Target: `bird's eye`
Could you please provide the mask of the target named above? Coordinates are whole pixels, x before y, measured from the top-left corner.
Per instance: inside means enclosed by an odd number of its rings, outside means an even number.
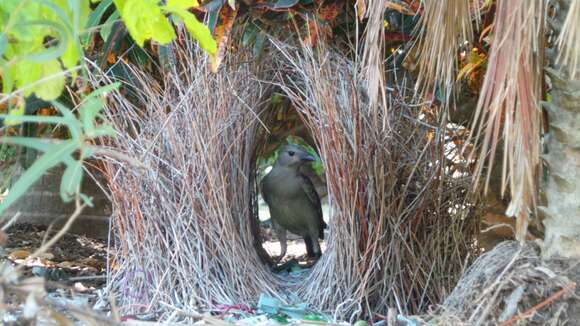
[[[290,151],[287,153],[291,156],[294,156],[295,152],[294,151]]]

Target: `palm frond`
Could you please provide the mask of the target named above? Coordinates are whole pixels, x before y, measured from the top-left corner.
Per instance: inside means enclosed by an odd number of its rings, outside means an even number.
[[[580,74],[580,1],[571,1],[569,9],[557,42],[559,53],[557,59],[557,63],[562,67],[567,67],[570,79],[576,79]]]
[[[539,59],[540,47],[538,41],[541,34],[541,16],[544,9],[542,0],[498,0],[493,35],[493,41],[489,57],[489,61],[474,118],[475,144],[481,145],[474,178],[475,188],[478,184],[486,161],[489,162],[485,185],[486,192],[496,151],[503,146],[502,179],[502,195],[509,184],[512,199],[505,215],[517,217],[516,237],[522,241],[525,237],[529,212],[535,209],[536,197],[534,192],[536,188],[535,173],[539,160],[540,109],[539,105],[541,85],[541,63]],[[503,145],[499,142],[503,136]]]
[[[375,109],[379,104],[384,108],[388,107],[386,101],[387,97],[385,91],[385,81],[383,64],[384,52],[384,11],[389,1],[383,0],[369,0],[366,4],[364,12],[364,17],[368,19],[365,31],[365,38],[361,64],[366,75],[366,81],[370,107]],[[384,130],[387,126],[387,121],[383,120],[382,126]]]
[[[419,39],[417,44],[419,51],[419,74],[416,85],[416,91],[424,95],[434,92],[436,87],[441,87],[447,104],[449,97],[454,82],[458,64],[457,55],[463,43],[471,41],[473,37],[473,30],[472,17],[479,17],[474,14],[477,7],[471,5],[472,0],[442,0],[440,1],[424,1],[424,13],[421,19],[421,27],[419,31]]]

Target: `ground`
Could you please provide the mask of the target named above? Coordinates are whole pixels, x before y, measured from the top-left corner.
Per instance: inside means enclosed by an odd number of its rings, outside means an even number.
[[[502,283],[495,293],[490,292],[488,298],[499,296],[488,300],[482,294],[484,290],[477,290],[475,294],[480,302],[496,302],[491,314],[496,318],[504,311],[508,310],[510,300],[517,303],[511,315],[514,323],[504,325],[543,325],[547,322],[553,322],[552,325],[580,325],[580,291],[576,285],[580,282],[580,262],[557,260],[544,261],[539,258],[539,246],[530,243],[529,247],[513,265],[509,265],[501,256],[488,258],[498,264],[496,271],[503,274],[502,280],[492,274],[469,275],[469,270],[465,277],[472,290],[479,287],[486,288],[485,284],[498,282]],[[93,307],[100,294],[99,290],[105,285],[107,242],[68,233],[53,247],[39,258],[27,261],[26,257],[42,244],[47,234],[46,227],[21,224],[9,228],[2,239],[4,247],[0,253],[0,263],[7,263],[11,265],[26,264],[23,273],[24,278],[38,276],[46,278],[46,295],[51,302],[65,302],[60,306],[71,305]],[[5,305],[0,307],[8,311],[0,319],[4,325],[20,325],[25,305],[10,296],[5,299]],[[283,262],[297,261],[302,265],[306,262],[304,242],[298,236],[290,236],[287,256]],[[276,257],[279,253],[279,244],[267,224],[263,223],[266,240],[263,245],[270,254]],[[501,244],[507,248],[496,251],[509,256],[509,250],[516,250],[513,244],[506,243]],[[513,301],[518,287],[523,288],[526,292]],[[488,266],[494,265],[483,260],[481,265],[489,272]],[[325,251],[325,242],[320,243]],[[564,291],[567,285],[571,291]],[[475,309],[475,303],[469,309]]]
[[[93,307],[98,297],[98,292],[104,285],[106,281],[106,268],[107,246],[106,241],[73,234],[67,234],[45,253],[34,259],[27,259],[47,238],[47,227],[25,224],[11,226],[4,235],[4,245],[0,247],[0,271],[7,271],[5,263],[10,266],[25,265],[21,275],[23,279],[27,278],[42,277],[46,278],[45,289],[50,300],[56,304]],[[22,305],[13,297],[7,297],[5,301],[5,312],[1,319],[2,325],[18,325],[22,315]]]

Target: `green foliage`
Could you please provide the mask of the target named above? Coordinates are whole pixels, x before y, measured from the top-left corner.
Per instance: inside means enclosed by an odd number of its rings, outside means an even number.
[[[102,0],[90,15],[86,26],[87,30],[91,30],[96,29],[100,26],[101,31],[106,28],[110,29],[113,21],[119,19],[118,12],[115,11],[107,20],[102,26],[99,25],[105,13],[109,8],[112,4],[112,0]],[[83,37],[83,45],[87,45],[90,39],[90,33],[86,33]],[[106,37],[103,37],[103,41],[107,39]],[[109,18],[114,17],[111,19]]]
[[[215,41],[212,37],[208,27],[201,23],[197,19],[194,15],[187,11],[182,9],[177,9],[169,7],[166,7],[169,11],[180,17],[183,21],[188,31],[198,42],[201,48],[213,55],[217,54],[217,45]]]
[[[11,97],[26,97],[33,94],[42,99],[48,101],[57,99],[63,92],[68,74],[76,78],[78,69],[82,70],[83,46],[90,44],[90,31],[103,27],[102,36],[107,39],[114,21],[121,16],[131,36],[139,46],[143,46],[145,41],[149,39],[165,45],[176,38],[174,28],[165,15],[171,14],[182,20],[189,32],[209,54],[217,53],[217,47],[208,28],[186,9],[198,5],[196,0],[168,0],[166,6],[160,6],[158,0],[102,0],[92,12],[89,0],[1,0],[0,5],[0,79],[2,83],[2,93],[9,96],[1,98],[2,102]],[[15,107],[11,107],[10,114],[15,116],[24,114],[24,101],[15,101]],[[104,25],[98,26],[113,2],[118,10],[109,16]]]
[[[137,44],[142,47],[147,39],[151,39],[163,45],[167,44],[176,37],[174,30],[172,26],[164,15],[159,5],[157,0],[113,0],[130,34]]]
[[[139,46],[143,46],[146,40],[151,39],[162,45],[169,44],[176,36],[173,27],[166,18],[165,14],[172,14],[176,17],[182,20],[189,33],[196,39],[204,50],[213,55],[217,53],[217,46],[207,26],[198,21],[196,16],[186,10],[197,5],[197,1],[187,0],[168,0],[166,6],[159,5],[159,0],[113,0],[131,36]]]
[[[2,0],[0,4],[0,66],[0,75],[2,79],[2,92],[9,95],[15,88],[25,96],[35,94],[40,98],[46,100],[54,100],[62,93],[65,83],[64,69],[74,70],[82,57],[83,51],[79,41],[79,34],[84,28],[88,20],[90,11],[89,0],[68,1],[64,0]]]
[[[88,203],[89,199],[79,193],[83,172],[83,161],[94,154],[96,147],[88,145],[88,141],[97,137],[113,135],[113,130],[105,124],[100,124],[103,105],[100,95],[119,86],[115,85],[97,90],[84,99],[77,118],[70,109],[55,101],[63,92],[68,75],[75,79],[78,71],[86,72],[83,62],[84,51],[83,46],[90,46],[91,32],[101,28],[103,39],[108,39],[113,24],[120,16],[137,45],[141,46],[150,39],[161,44],[167,44],[177,36],[172,25],[166,15],[173,15],[175,19],[183,21],[190,34],[197,40],[202,48],[212,55],[217,53],[217,47],[208,28],[187,10],[199,4],[194,0],[168,0],[166,6],[159,5],[160,0],[101,0],[92,12],[89,0],[0,0],[0,80],[2,84],[0,104],[9,103],[9,112],[0,116],[6,126],[25,122],[63,125],[68,128],[71,138],[59,141],[24,137],[4,137],[0,143],[28,147],[43,153],[11,188],[9,194],[0,205],[0,213],[13,203],[50,168],[60,164],[66,165],[60,188],[60,195],[64,201],[72,201],[78,194]],[[25,98],[33,94],[42,100],[51,101],[61,116],[25,116]],[[100,25],[113,3],[117,9]]]
[[[15,123],[29,122],[38,123],[57,124],[66,126],[70,132],[71,138],[66,140],[49,140],[30,137],[5,137],[0,139],[0,143],[28,147],[43,153],[18,180],[11,188],[7,196],[0,205],[0,215],[6,208],[12,204],[32,186],[46,171],[60,164],[66,164],[65,171],[61,180],[60,195],[63,201],[70,202],[78,195],[82,198],[84,202],[90,205],[90,199],[79,192],[83,176],[83,161],[95,154],[98,149],[89,142],[100,136],[113,136],[114,132],[109,125],[97,122],[105,120],[101,114],[104,104],[101,94],[117,89],[120,84],[114,84],[98,89],[84,98],[78,109],[79,113],[78,119],[69,108],[57,102],[51,102],[60,113],[60,116],[34,116],[24,115],[20,116],[0,115],[0,118],[11,120]]]

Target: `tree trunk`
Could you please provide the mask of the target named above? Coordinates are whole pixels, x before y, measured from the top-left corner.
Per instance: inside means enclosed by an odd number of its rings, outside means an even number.
[[[543,252],[544,257],[559,257],[580,258],[580,79],[572,80],[570,67],[559,67],[553,63],[553,68],[545,68],[552,84],[552,102],[543,104],[547,111],[550,124],[550,129],[546,141],[548,153],[544,157],[548,167],[548,174],[543,185],[543,188],[547,202],[540,209],[544,219],[545,233]],[[566,11],[562,10],[555,18],[557,24],[562,24],[566,15]]]

